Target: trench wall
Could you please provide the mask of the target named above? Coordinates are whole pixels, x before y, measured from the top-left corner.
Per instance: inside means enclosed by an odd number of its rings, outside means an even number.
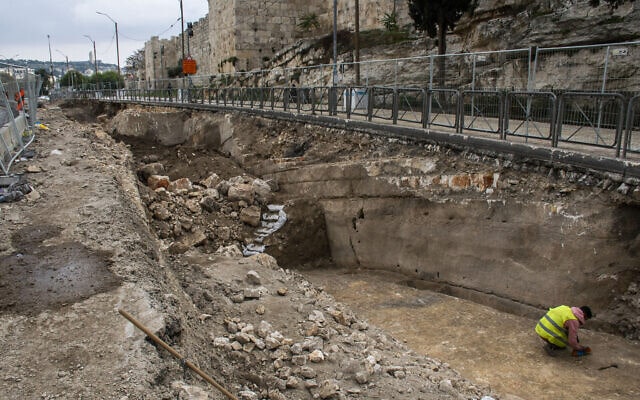
[[[522,315],[539,316],[541,310],[560,304],[577,305],[588,304],[598,311],[608,311],[593,325],[612,332],[618,323],[638,317],[627,306],[629,294],[640,278],[638,260],[640,249],[640,208],[633,202],[613,202],[594,188],[575,193],[547,188],[544,176],[522,172],[519,180],[511,182],[501,175],[505,171],[498,165],[489,163],[474,172],[448,169],[443,171],[437,154],[432,156],[387,158],[323,163],[264,161],[251,165],[252,173],[275,183],[279,189],[278,194],[293,207],[299,204],[314,210],[312,219],[302,211],[290,212],[301,216],[288,222],[299,226],[290,240],[309,243],[325,240],[333,262],[342,267],[392,270],[404,274],[410,285],[438,290]],[[254,118],[228,114],[187,113],[179,112],[159,114],[163,123],[152,125],[153,130],[139,129],[150,126],[140,120],[149,117],[128,109],[113,120],[113,129],[120,134],[125,132],[169,144],[165,138],[181,132],[181,141],[186,144],[215,146],[247,168],[253,147],[263,136],[272,136],[272,128]],[[283,242],[276,257],[294,259],[287,251],[302,251]],[[555,190],[552,196],[541,196],[534,191]],[[300,124],[307,133],[314,127]],[[326,238],[318,238],[318,232],[326,233]]]
[[[503,183],[498,172],[489,170],[481,174],[461,173],[445,176],[431,169],[433,159],[396,159],[383,161],[311,166],[273,173],[266,176],[277,181],[280,188],[289,195],[317,199],[324,214],[331,257],[336,264],[343,267],[382,269],[404,273],[414,284],[477,300],[504,310],[526,315],[537,315],[541,310],[556,304],[589,304],[600,310],[613,307],[617,296],[621,296],[637,277],[638,236],[640,232],[640,208],[633,206],[616,206],[588,198],[571,204],[565,201],[545,202],[499,196],[492,199],[478,195],[488,189],[499,191]]]

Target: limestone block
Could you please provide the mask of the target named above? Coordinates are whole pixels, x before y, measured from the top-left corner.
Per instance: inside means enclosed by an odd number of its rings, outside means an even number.
[[[170,180],[168,176],[158,175],[150,175],[147,181],[147,185],[153,190],[155,190],[162,187],[163,188],[168,188],[170,183]]]

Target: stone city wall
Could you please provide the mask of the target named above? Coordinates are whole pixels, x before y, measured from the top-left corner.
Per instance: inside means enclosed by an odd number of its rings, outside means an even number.
[[[278,51],[293,44],[298,40],[306,36],[314,36],[331,33],[333,21],[333,3],[319,0],[292,0],[288,1],[266,0],[209,0],[209,14],[193,24],[194,36],[189,39],[189,43],[192,57],[198,62],[198,75],[204,75],[262,68],[263,62],[271,58]],[[148,81],[167,78],[167,69],[178,65],[181,55],[181,40],[180,35],[167,39],[159,39],[153,36],[145,45],[145,60],[146,76]],[[381,20],[385,13],[391,13],[394,8],[394,0],[360,0],[360,29],[382,28]],[[352,2],[338,2],[338,29],[354,29],[354,11]],[[314,14],[318,17],[319,27],[305,32],[298,27],[304,16]],[[406,2],[395,0],[400,26],[410,24]]]

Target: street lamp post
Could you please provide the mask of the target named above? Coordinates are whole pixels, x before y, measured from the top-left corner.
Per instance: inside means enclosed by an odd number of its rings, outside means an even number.
[[[97,62],[97,57],[95,41],[88,35],[82,35],[92,42],[93,46],[93,50],[94,64],[95,72],[97,78],[98,71]]]
[[[114,20],[107,14],[102,12],[96,11],[97,14],[103,15],[110,19],[115,25],[116,44],[117,56],[117,63],[118,75],[122,74],[121,73],[120,66],[119,49],[118,28],[118,23]]]
[[[71,81],[71,85],[72,89],[74,87],[74,83],[73,81],[74,79],[73,74],[70,74],[69,73],[70,71],[70,67],[69,60],[68,56],[60,51],[61,50],[56,49],[56,51],[65,57],[66,61],[66,73],[64,74],[69,74],[69,80],[70,77]]]
[[[52,57],[50,41],[50,36],[51,35],[47,34],[48,42],[49,51],[50,59],[50,71],[52,77],[53,75],[53,68]]]
[[[69,67],[69,61],[68,56],[67,56],[59,50],[57,48],[56,51],[65,57],[66,61],[66,73],[68,73],[70,68]]]

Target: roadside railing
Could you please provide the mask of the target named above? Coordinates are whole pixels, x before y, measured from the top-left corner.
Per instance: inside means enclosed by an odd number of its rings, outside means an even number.
[[[78,97],[108,100],[125,100],[137,102],[198,104],[246,109],[257,109],[365,120],[382,124],[402,125],[426,129],[438,129],[444,132],[482,136],[509,141],[522,141],[537,145],[577,149],[580,145],[586,148],[604,150],[606,155],[623,158],[640,155],[640,96],[629,98],[619,93],[587,92],[570,92],[558,93],[539,91],[473,90],[436,89],[384,86],[368,86],[334,87],[321,86],[317,87],[275,87],[197,88],[186,91],[174,90],[130,90],[87,92],[77,92]]]

